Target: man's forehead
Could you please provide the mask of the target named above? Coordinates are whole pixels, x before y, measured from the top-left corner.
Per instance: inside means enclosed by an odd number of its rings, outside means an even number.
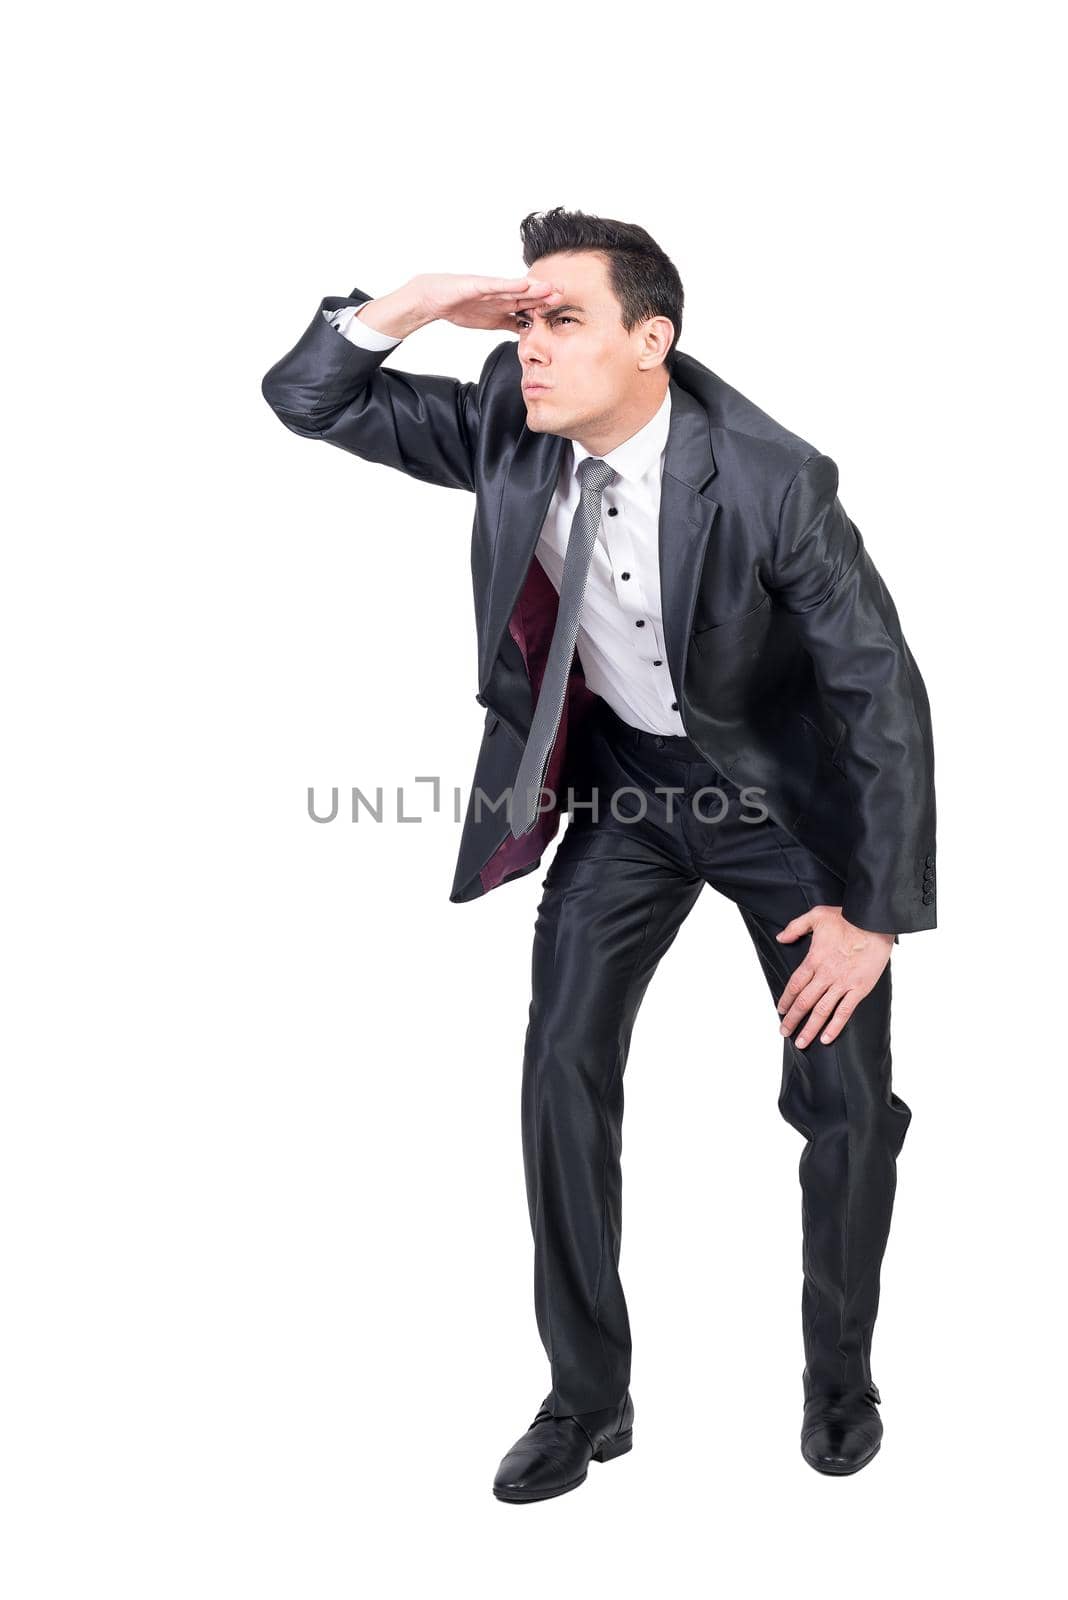
[[[609,296],[608,284],[601,263],[585,260],[577,260],[568,256],[555,258],[548,255],[526,269],[529,275],[551,283],[561,289],[566,300],[586,309],[596,310]]]

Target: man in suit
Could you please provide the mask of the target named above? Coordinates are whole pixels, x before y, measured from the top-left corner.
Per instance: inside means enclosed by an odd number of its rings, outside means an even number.
[[[899,935],[936,926],[934,758],[928,697],[889,593],[838,497],[836,464],[679,348],[683,289],[672,262],[642,227],[557,208],[520,224],[527,278],[420,275],[385,297],[324,298],[300,340],[263,378],[263,394],[287,428],[432,483],[475,494],[472,561],[483,735],[450,898],[466,902],[536,869],[564,814],[570,818],[547,872],[537,913],[522,1088],[523,1152],[535,1257],[535,1310],[553,1384],[530,1426],[503,1458],[493,1485],[499,1499],[521,1503],[561,1494],[584,1482],[589,1460],[605,1461],[631,1448],[630,1329],[619,1275],[623,1077],[636,1012],[653,973],[706,882],[736,902],[776,1004],[783,1044],[780,1114],[803,1135],[803,1456],[816,1471],[839,1476],[866,1466],[882,1443],[871,1347],[899,1153],[912,1113],[890,1086],[891,950]],[[402,339],[432,320],[518,334],[493,348],[476,384],[383,364]]]

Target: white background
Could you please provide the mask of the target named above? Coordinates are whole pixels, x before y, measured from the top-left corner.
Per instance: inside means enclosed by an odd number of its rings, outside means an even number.
[[[1039,5],[563,10],[215,6],[54,9],[24,29],[8,62],[3,814],[2,1419],[5,1590],[10,1596],[273,1597],[412,1594],[453,1579],[469,1596],[673,1592],[898,1595],[967,1584],[1051,1592],[1053,1482],[1063,1443],[1062,979],[1064,822],[1055,798],[1063,609],[1063,361],[1051,14]],[[493,1472],[550,1387],[535,1318],[518,1106],[538,872],[465,906],[447,900],[461,831],[448,810],[419,824],[311,823],[306,788],[400,786],[427,813],[415,775],[435,773],[466,797],[480,740],[468,539],[473,501],[287,433],[260,396],[260,377],[300,336],[325,294],[385,293],[420,270],[519,274],[519,219],[556,203],[643,223],[671,255],[687,289],[681,346],[839,463],[841,497],[892,592],[931,697],[938,755],[940,926],[895,947],[894,1086],[911,1107],[873,1355],[886,1432],[880,1456],[853,1479],[821,1478],[801,1460],[800,1137],[777,1114],[782,1048],[765,981],[735,909],[707,888],[648,992],[627,1071],[623,1271],[634,1337],[635,1449],[562,1499],[517,1509],[492,1498]],[[499,336],[434,325],[406,340],[393,365],[473,379]]]

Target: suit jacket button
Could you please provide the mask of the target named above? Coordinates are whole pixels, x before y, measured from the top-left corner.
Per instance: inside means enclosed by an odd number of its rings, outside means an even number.
[[[933,854],[928,854],[925,859],[925,865],[929,867],[933,867],[935,863],[935,858]]]
[[[933,903],[935,897],[934,897],[933,893],[925,892],[922,896],[922,904],[927,905]]]
[[[481,693],[476,693],[475,697],[477,702],[483,707],[487,707],[487,702]]]

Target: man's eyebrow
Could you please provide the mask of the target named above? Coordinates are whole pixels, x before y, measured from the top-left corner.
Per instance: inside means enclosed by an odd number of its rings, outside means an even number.
[[[539,313],[544,318],[564,311],[575,311],[585,314],[585,308],[575,304],[562,304],[545,309]],[[516,317],[530,315],[533,308],[528,308],[511,314]]]

